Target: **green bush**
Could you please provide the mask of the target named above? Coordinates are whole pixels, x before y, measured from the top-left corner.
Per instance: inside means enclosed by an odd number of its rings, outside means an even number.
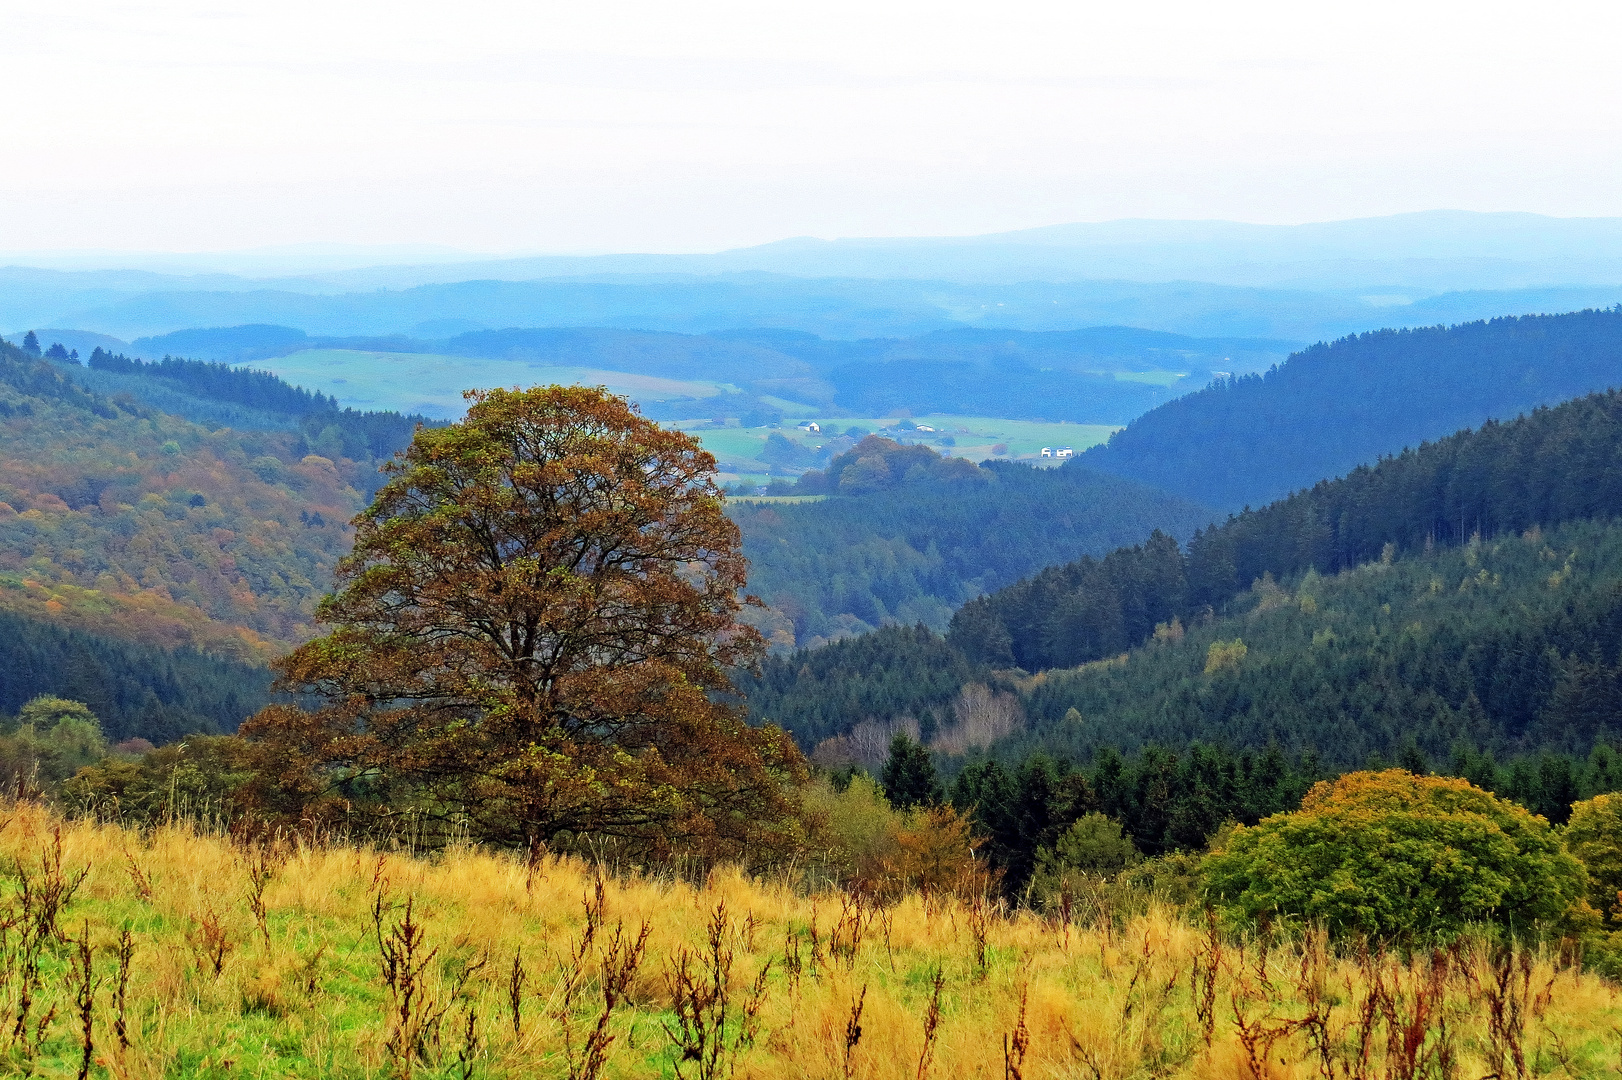
[[[1589,901],[1596,911],[1603,915],[1607,926],[1614,929],[1622,925],[1622,830],[1622,794],[1602,794],[1574,805],[1563,838],[1568,851],[1583,863],[1589,876]]]
[[[1130,838],[1126,836],[1120,823],[1100,813],[1092,812],[1075,821],[1057,838],[1052,846],[1039,849],[1031,882],[1031,899],[1044,907],[1051,907],[1056,900],[1066,895],[1073,897],[1085,890],[1113,880],[1123,871],[1142,862],[1142,856]]]
[[[16,722],[0,739],[0,781],[11,794],[26,794],[38,785],[54,783],[71,776],[80,768],[105,759],[110,751],[98,720],[86,704],[42,694],[23,705]]]
[[[1231,916],[1247,920],[1282,918],[1323,922],[1336,936],[1363,935],[1384,939],[1427,940],[1452,938],[1470,924],[1492,923],[1517,932],[1570,919],[1581,905],[1588,881],[1582,865],[1565,850],[1545,820],[1458,779],[1418,776],[1403,770],[1348,774],[1333,782],[1320,782],[1308,793],[1298,812],[1275,815],[1250,828],[1238,827],[1203,863],[1207,899]]]

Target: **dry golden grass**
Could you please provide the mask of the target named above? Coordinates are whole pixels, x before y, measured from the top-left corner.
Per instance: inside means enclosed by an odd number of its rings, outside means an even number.
[[[1476,942],[1439,957],[1333,956],[1315,939],[1267,948],[1213,936],[1180,914],[1155,905],[1085,928],[914,894],[886,911],[858,909],[851,900],[716,871],[701,886],[637,876],[601,876],[581,861],[548,857],[534,863],[462,849],[426,859],[347,846],[282,845],[267,853],[178,826],[147,833],[59,818],[35,806],[6,807],[0,847],[5,883],[0,1039],[6,1069],[49,1076],[81,1075],[86,1015],[91,1026],[90,1076],[548,1077],[720,1076],[917,1080],[921,1077],[1265,1078],[1617,1076],[1622,1012],[1616,989],[1544,953],[1498,954]],[[51,893],[85,875],[49,931]],[[84,979],[81,941],[91,948],[91,978]],[[604,988],[619,996],[605,1020]],[[685,1028],[686,1060],[675,1044]]]

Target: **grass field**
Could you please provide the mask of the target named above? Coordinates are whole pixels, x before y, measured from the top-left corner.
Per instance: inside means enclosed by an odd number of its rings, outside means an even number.
[[[902,1080],[1177,1077],[1187,1080],[1615,1075],[1622,1008],[1617,988],[1543,953],[1498,953],[1470,940],[1450,952],[1397,956],[1328,950],[1318,937],[1263,943],[1215,935],[1155,900],[1101,909],[1079,896],[1073,912],[1008,914],[988,902],[912,894],[882,906],[717,869],[700,883],[607,873],[570,858],[518,859],[461,848],[430,859],[354,846],[284,843],[262,850],[175,826],[145,833],[68,821],[26,804],[0,811],[7,933],[0,941],[0,1061],[8,1075],[135,1078],[724,1077]]]
[[[297,385],[331,395],[343,405],[364,410],[395,410],[445,419],[460,417],[465,407],[461,394],[466,388],[561,383],[599,385],[642,402],[704,397],[737,389],[731,385],[517,361],[433,355],[325,349],[305,351],[253,363]],[[1078,453],[1107,439],[1116,426],[1041,422],[978,416],[934,414],[912,419],[939,432],[912,436],[941,451],[977,461],[994,456],[1036,460],[1042,446],[1070,446]],[[785,400],[766,399],[786,411],[780,428],[711,428],[708,418],[669,422],[694,433],[719,460],[723,483],[747,478],[759,483],[767,478],[766,470],[756,459],[773,430],[812,449],[853,426],[876,432],[894,426],[900,417],[830,418],[805,414],[805,406]],[[802,434],[793,425],[807,419],[819,421],[825,430],[817,435]],[[1001,455],[992,453],[999,445],[1007,448]]]
[[[586,368],[552,366],[521,361],[349,350],[305,350],[288,356],[254,362],[252,366],[268,370],[297,385],[334,396],[342,405],[365,410],[392,410],[421,413],[434,418],[459,418],[464,410],[462,394],[465,389],[554,383],[604,385],[614,392],[649,401],[708,396],[732,387],[710,382],[693,382]]]

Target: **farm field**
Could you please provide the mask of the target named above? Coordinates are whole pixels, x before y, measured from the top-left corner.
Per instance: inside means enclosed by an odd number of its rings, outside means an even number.
[[[708,381],[682,380],[597,369],[456,356],[329,349],[314,349],[253,363],[291,382],[335,397],[341,405],[361,410],[394,410],[442,419],[459,418],[463,411],[462,393],[466,388],[557,383],[603,385],[615,393],[646,402],[705,397],[737,390],[732,385]],[[996,456],[1037,461],[1042,446],[1071,446],[1077,453],[1108,439],[1116,425],[1061,423],[939,413],[912,418],[912,423],[937,429],[931,433],[897,431],[901,417],[830,417],[807,414],[805,404],[769,397],[766,402],[784,410],[785,420],[776,427],[715,427],[708,418],[664,422],[695,434],[718,459],[723,483],[747,480],[760,484],[768,478],[767,469],[757,458],[773,431],[814,451],[852,427],[921,442],[940,451],[976,461]],[[824,430],[815,434],[798,431],[794,425],[805,420],[816,420]]]
[[[557,383],[607,386],[612,392],[647,401],[710,396],[733,388],[722,383],[679,380],[604,370],[536,364],[524,361],[438,355],[319,349],[255,362],[250,366],[270,371],[293,384],[336,397],[340,404],[360,410],[393,410],[441,419],[459,418],[464,410],[463,391],[472,388]]]

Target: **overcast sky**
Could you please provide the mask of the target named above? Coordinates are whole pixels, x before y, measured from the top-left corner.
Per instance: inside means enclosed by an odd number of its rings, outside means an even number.
[[[746,3],[350,0],[159,3],[12,0],[0,6],[6,53],[0,136],[9,154],[0,178],[0,250],[99,248],[187,251],[312,242],[439,244],[477,251],[705,251],[793,236],[969,234],[1070,221],[1153,216],[1293,223],[1443,207],[1622,216],[1622,67],[1616,53],[1622,6],[1394,3],[927,3],[755,0]]]

